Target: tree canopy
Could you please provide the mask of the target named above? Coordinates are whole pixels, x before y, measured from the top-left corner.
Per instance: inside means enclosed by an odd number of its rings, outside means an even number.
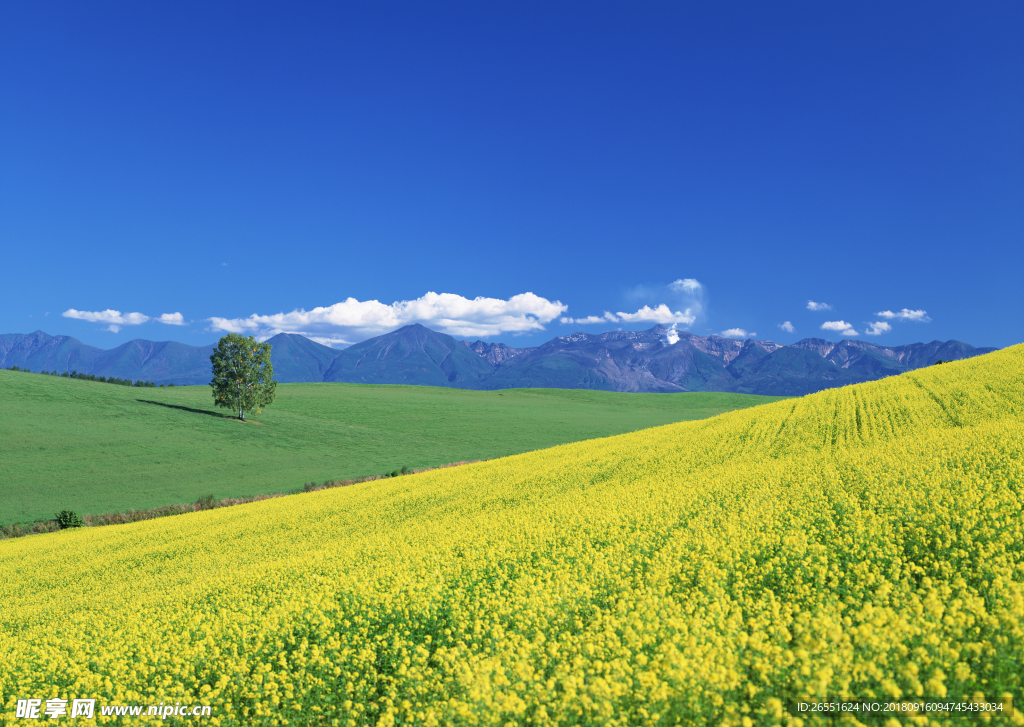
[[[277,381],[273,379],[270,344],[257,342],[253,336],[245,337],[238,334],[230,333],[219,340],[217,347],[211,356],[213,379],[210,384],[215,402],[219,406],[237,411],[239,420],[244,420],[246,410],[259,412],[261,408],[272,403],[275,397]]]

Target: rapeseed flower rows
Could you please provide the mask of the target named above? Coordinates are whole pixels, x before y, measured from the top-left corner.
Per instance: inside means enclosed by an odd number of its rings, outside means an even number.
[[[138,524],[45,535],[0,543],[0,701],[5,722],[14,722],[16,700],[26,697],[94,698],[107,704],[212,704],[211,724],[436,725],[603,725],[1024,724],[1019,708],[1024,674],[1024,345],[986,356],[724,415],[408,477]],[[825,715],[800,712],[799,703],[847,701],[999,703],[1003,711]]]

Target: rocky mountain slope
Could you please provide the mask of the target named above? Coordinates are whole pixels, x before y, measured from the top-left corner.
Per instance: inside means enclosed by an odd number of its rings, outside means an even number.
[[[522,348],[513,348],[503,343],[490,343],[479,340],[471,343],[467,341],[460,342],[466,346],[489,362],[496,365],[503,363],[516,356],[536,350],[536,347]]]

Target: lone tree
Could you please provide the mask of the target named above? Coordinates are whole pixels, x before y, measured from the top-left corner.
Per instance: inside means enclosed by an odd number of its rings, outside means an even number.
[[[277,382],[273,378],[273,368],[270,355],[272,347],[267,343],[259,343],[252,336],[246,337],[232,333],[221,338],[211,358],[213,378],[210,384],[215,402],[219,406],[238,411],[238,418],[243,421],[246,409],[259,412],[261,407],[267,406],[274,401]]]

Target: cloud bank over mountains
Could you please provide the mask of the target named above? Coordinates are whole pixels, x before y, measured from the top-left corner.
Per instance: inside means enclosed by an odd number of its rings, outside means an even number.
[[[892,320],[892,319],[919,322],[930,322],[931,319],[924,310],[911,310],[904,308],[900,311],[895,313],[891,310],[887,310],[876,313],[877,316]]]
[[[544,330],[545,325],[566,311],[569,307],[556,300],[552,301],[529,292],[513,296],[507,300],[479,297],[471,300],[457,294],[429,292],[419,298],[386,304],[376,300],[360,301],[351,297],[342,302],[308,311],[301,309],[269,315],[253,314],[246,318],[210,318],[211,330],[251,334],[262,339],[284,332],[301,334],[326,345],[347,344],[415,323],[452,335],[474,337],[488,337],[504,333],[518,333]]]
[[[873,336],[879,336],[892,331],[893,327],[889,320],[901,321],[920,322],[926,323],[932,320],[924,309],[910,309],[904,308],[899,311],[885,310],[877,312],[876,316],[888,320],[883,320],[865,323],[864,335]],[[845,337],[860,336],[854,325],[843,320],[827,321],[820,325],[821,330],[836,332]],[[806,308],[812,311],[832,310],[832,306],[827,304],[808,300]],[[794,328],[789,320],[778,326],[789,333],[794,333]]]
[[[591,315],[584,318],[561,317],[559,322],[565,324],[590,325],[602,323],[641,323],[652,322],[666,325],[673,324],[692,325],[697,317],[688,309],[681,311],[673,311],[665,304],[659,304],[655,308],[645,305],[634,313],[620,311],[614,314],[606,310],[602,316]]]
[[[487,338],[503,334],[526,334],[545,330],[555,320],[562,325],[618,327],[636,324],[658,324],[669,327],[668,343],[676,343],[678,331],[687,330],[705,317],[706,288],[696,278],[680,278],[668,284],[635,286],[624,293],[627,309],[579,317],[567,316],[569,305],[528,292],[505,299],[479,296],[472,299],[456,294],[429,292],[418,298],[387,303],[350,297],[333,305],[268,314],[253,313],[247,317],[211,317],[203,319],[211,332],[227,332],[251,335],[262,341],[281,333],[296,333],[328,346],[341,347],[416,323],[453,336]],[[179,327],[189,323],[180,312],[151,316],[138,312],[123,313],[117,310],[85,311],[70,308],[61,315],[68,318],[103,324],[106,330],[116,333],[123,327],[155,322]],[[863,335],[878,336],[894,331],[893,322],[927,323],[932,320],[923,309],[903,308],[896,312],[886,309],[874,314],[882,320],[864,321]],[[848,338],[861,335],[854,323],[841,319],[822,322],[819,328]],[[756,338],[757,334],[739,325],[719,331],[718,336],[736,339]],[[833,311],[832,304],[807,300],[805,309],[812,312]],[[797,328],[790,319],[776,326],[787,334],[794,334]]]
[[[749,332],[741,328],[732,328],[722,331],[719,335],[726,338],[743,339],[753,338],[757,336],[756,332]]]
[[[564,324],[587,325],[614,323],[653,323],[665,325],[688,327],[693,325],[704,312],[705,288],[699,281],[693,278],[681,278],[663,286],[637,286],[628,292],[626,297],[643,304],[634,312],[619,311],[615,313],[604,311],[603,315],[592,315],[580,318],[562,316],[559,322]]]
[[[120,331],[122,326],[140,325],[151,320],[170,325],[186,325],[186,322],[180,312],[162,314],[158,317],[153,318],[138,312],[132,312],[123,314],[119,311],[110,309],[102,311],[80,311],[72,308],[62,313],[63,317],[98,323],[108,324],[106,330],[116,333]]]
[[[837,321],[827,321],[820,326],[821,330],[837,332],[843,336],[855,336],[859,335],[852,325],[843,320]]]

